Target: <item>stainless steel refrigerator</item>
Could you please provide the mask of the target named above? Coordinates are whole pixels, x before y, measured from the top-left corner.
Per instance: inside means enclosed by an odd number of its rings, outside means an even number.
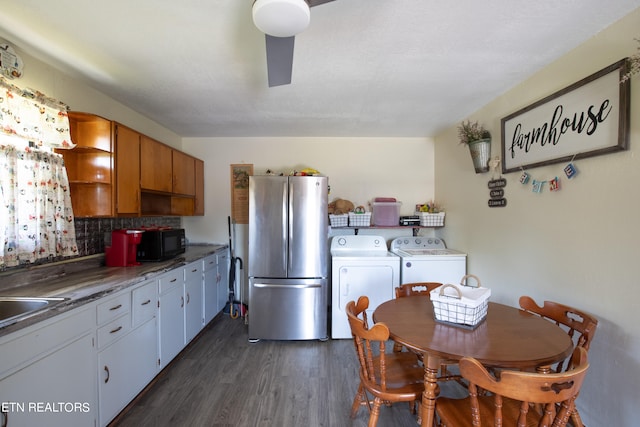
[[[249,245],[248,264],[249,288],[248,329],[250,342],[262,339],[277,340],[306,340],[327,338],[328,285],[328,217],[327,213],[328,195],[328,177],[296,176],[251,176],[249,183]]]

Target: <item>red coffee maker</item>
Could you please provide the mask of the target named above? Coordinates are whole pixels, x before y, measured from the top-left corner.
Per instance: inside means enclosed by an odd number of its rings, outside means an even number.
[[[140,265],[136,258],[137,250],[137,246],[141,241],[143,230],[125,229],[118,229],[111,232],[111,244],[105,246],[105,257],[106,265],[112,267],[123,267]]]

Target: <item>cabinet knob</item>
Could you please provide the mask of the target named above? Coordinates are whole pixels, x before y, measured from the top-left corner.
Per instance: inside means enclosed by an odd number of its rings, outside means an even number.
[[[142,306],[150,304],[151,300],[149,299],[141,303]]]
[[[122,326],[118,326],[118,327],[110,331],[110,334],[113,334],[119,332],[121,329],[122,331]]]
[[[122,304],[119,304],[115,306],[110,308],[109,310],[112,311],[120,309],[122,306]]]
[[[110,378],[110,372],[108,366],[105,365],[104,368],[105,373],[106,371],[106,377],[104,381],[105,384],[108,383],[108,382]]]
[[[185,301],[183,296],[181,296],[181,308],[185,307],[184,306],[184,303]]]

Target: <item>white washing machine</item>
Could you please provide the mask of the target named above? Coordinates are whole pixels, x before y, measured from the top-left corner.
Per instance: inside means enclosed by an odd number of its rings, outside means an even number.
[[[459,284],[461,279],[466,273],[466,253],[447,248],[444,241],[440,238],[407,236],[395,238],[391,243],[390,248],[391,252],[401,257],[401,284],[419,282],[440,282],[444,284]]]
[[[356,301],[361,296],[366,295],[369,299],[369,306],[367,313],[371,325],[373,311],[382,303],[394,298],[394,288],[399,285],[400,275],[400,257],[389,252],[384,238],[380,236],[366,235],[345,235],[332,238],[330,253],[332,258],[331,337],[335,339],[352,338],[345,308],[349,301]]]

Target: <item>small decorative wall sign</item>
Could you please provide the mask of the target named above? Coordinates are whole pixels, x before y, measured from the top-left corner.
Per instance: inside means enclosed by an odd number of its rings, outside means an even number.
[[[231,193],[231,216],[234,222],[240,224],[248,224],[249,212],[249,176],[253,175],[253,164],[230,164],[230,171]]]
[[[540,193],[542,192],[543,184],[547,181],[542,181],[536,180],[534,179],[532,183],[532,191],[535,193]]]
[[[507,205],[507,201],[504,197],[504,187],[506,187],[507,183],[506,179],[502,178],[497,179],[493,179],[488,182],[488,187],[490,190],[490,199],[488,202],[488,207],[504,207]]]
[[[5,77],[12,79],[21,77],[23,73],[23,62],[20,56],[15,51],[12,46],[1,40],[0,41],[0,74]]]
[[[568,179],[572,179],[577,173],[577,169],[575,167],[573,163],[570,163],[565,166],[564,171],[565,174]]]
[[[570,161],[575,158],[585,158],[628,149],[629,141],[630,106],[630,84],[628,80],[621,83],[621,78],[629,67],[625,58],[577,82],[506,117],[501,120],[502,172],[507,173],[529,168]]]
[[[549,181],[549,190],[553,192],[554,191],[559,191],[560,189],[560,181],[558,177],[556,177]]]

